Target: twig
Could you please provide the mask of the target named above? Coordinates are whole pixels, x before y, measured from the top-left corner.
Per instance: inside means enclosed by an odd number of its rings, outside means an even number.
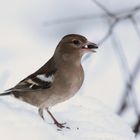
[[[121,21],[126,19],[130,17],[130,16],[134,16],[136,13],[140,11],[140,5],[137,6],[131,9],[122,11],[120,12],[113,13],[111,12],[104,6],[96,0],[92,0],[92,2],[93,2],[104,11],[106,15],[114,20],[118,19],[119,20]],[[96,18],[96,19],[100,18],[104,19],[102,18],[106,19],[106,16],[102,14],[93,14],[89,15],[86,15],[74,17],[69,17],[58,19],[56,19],[44,22],[43,25],[44,26],[50,26],[60,24],[68,23],[72,22],[76,22],[86,20],[91,20]],[[127,14],[123,15],[125,13]],[[119,13],[123,13],[121,14]]]
[[[114,21],[110,26],[107,32],[102,39],[98,42],[98,46],[101,46],[111,35],[114,28],[118,22],[119,20],[118,19]]]
[[[130,73],[128,64],[127,59],[124,52],[121,44],[116,35],[114,31],[113,31],[111,36],[112,42],[112,43],[114,47],[113,47],[118,57],[118,60],[120,60],[119,63],[123,72],[122,76],[123,74],[123,76],[126,75],[124,78],[126,84],[129,79],[129,77]],[[117,112],[119,115],[128,107],[127,104],[128,106],[127,101],[127,96],[129,95],[123,94],[122,101],[120,101],[121,103],[121,105]]]
[[[126,100],[128,96],[129,95],[131,95],[131,99],[134,107],[135,112],[137,116],[140,116],[140,111],[138,107],[138,102],[136,96],[136,94],[134,90],[133,85],[135,81],[138,74],[139,74],[140,68],[140,58],[139,58],[137,63],[136,64],[132,73],[130,76],[130,78],[127,84],[126,83],[126,87],[123,98],[123,103],[119,111],[118,112],[120,115],[123,111],[124,107],[126,104]],[[129,94],[130,93],[132,93],[133,91],[133,94]]]
[[[93,2],[105,12],[105,14],[111,17],[116,18],[116,15],[111,12],[104,6],[96,0],[92,0]]]
[[[136,64],[132,73],[131,75],[130,73],[129,81],[127,82],[126,87],[123,98],[122,104],[119,110],[118,109],[118,114],[121,114],[124,110],[126,107],[127,102],[126,104],[127,101],[126,100],[128,96],[129,95],[131,95],[131,99],[134,107],[135,112],[137,116],[140,116],[140,111],[138,106],[138,102],[136,96],[135,89],[134,91],[134,86],[133,86],[138,74],[139,74],[140,68],[140,58],[139,58]],[[130,93],[134,93],[133,94],[128,94]]]
[[[139,133],[140,129],[140,116],[139,116],[137,121],[135,125],[133,126],[133,130],[136,134],[137,135]]]
[[[133,16],[129,18],[131,19],[131,20],[135,30],[140,40],[140,30],[138,26],[137,22]]]

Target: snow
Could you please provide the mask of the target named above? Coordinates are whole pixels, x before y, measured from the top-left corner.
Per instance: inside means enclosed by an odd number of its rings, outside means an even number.
[[[2,140],[31,140],[29,139],[38,140],[53,140],[51,139],[60,140],[116,140],[135,140],[134,134],[128,125],[123,122],[120,117],[116,115],[105,105],[99,101],[97,99],[85,96],[78,95],[73,98],[63,103],[57,105],[51,109],[52,112],[60,122],[68,122],[65,124],[71,128],[69,129],[63,129],[62,131],[58,131],[56,127],[47,113],[45,113],[45,121],[42,120],[37,113],[37,108],[28,104],[18,100],[13,97],[8,96],[2,97],[0,99],[0,135]]]

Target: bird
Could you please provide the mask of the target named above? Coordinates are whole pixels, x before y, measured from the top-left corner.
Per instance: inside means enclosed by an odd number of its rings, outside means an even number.
[[[63,37],[58,44],[55,50],[53,55],[41,68],[25,78],[12,88],[9,89],[0,94],[0,96],[9,95],[13,95],[14,97],[23,101],[37,107],[38,109],[39,116],[44,120],[44,118],[43,111],[46,110],[52,119],[55,125],[59,128],[66,128],[65,123],[60,123],[53,115],[50,111],[50,108],[57,104],[65,101],[69,99],[75,95],[81,87],[83,83],[84,79],[84,71],[81,62],[81,60],[84,54],[91,52],[95,52],[98,47],[96,44],[91,42],[87,40],[87,38],[81,35],[77,34],[68,34]]]

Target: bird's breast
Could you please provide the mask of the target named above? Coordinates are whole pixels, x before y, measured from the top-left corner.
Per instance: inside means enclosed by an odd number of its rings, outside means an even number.
[[[84,73],[82,67],[78,68],[72,69],[64,69],[57,74],[59,75],[56,75],[56,81],[55,81],[57,86],[56,88],[58,89],[56,90],[58,95],[60,95],[65,100],[75,95],[78,90],[79,90],[82,85],[84,78]]]
[[[53,106],[59,103],[63,102],[67,100],[76,94],[76,93],[80,88],[82,85],[84,78],[84,73],[82,68],[83,67],[70,69],[62,67],[64,68],[59,70],[55,73],[55,77],[52,85],[51,88],[48,89],[44,95],[46,95],[46,97],[44,97],[46,105],[47,106]]]

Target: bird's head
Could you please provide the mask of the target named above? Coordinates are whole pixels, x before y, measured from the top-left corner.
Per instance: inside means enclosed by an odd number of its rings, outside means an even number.
[[[58,55],[59,54],[62,56],[67,56],[71,58],[78,57],[80,56],[80,59],[85,53],[92,52],[96,52],[95,50],[99,47],[96,44],[91,42],[87,40],[84,36],[76,34],[70,34],[65,36],[64,36],[60,42],[59,43],[57,47],[55,53],[56,51]]]

